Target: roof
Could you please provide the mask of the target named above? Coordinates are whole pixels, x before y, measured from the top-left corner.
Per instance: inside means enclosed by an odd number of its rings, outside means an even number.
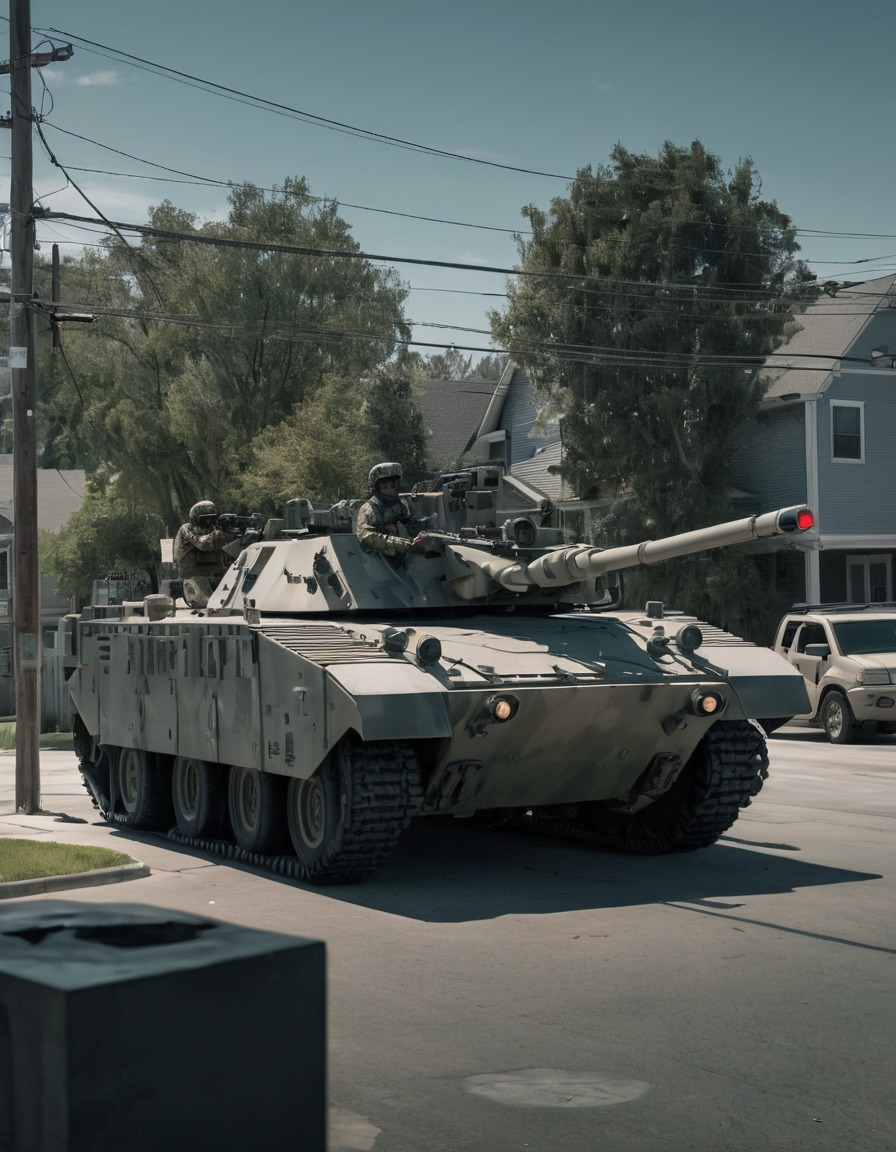
[[[511,473],[555,501],[569,499],[572,495],[562,480],[559,469],[562,464],[562,444],[558,437],[556,441],[539,448],[533,456],[512,466]]]
[[[474,439],[497,387],[496,381],[470,380],[429,380],[424,383],[419,403],[428,438],[428,450],[433,466],[438,469],[452,466],[466,451]]]
[[[80,508],[84,498],[85,474],[82,470],[37,469],[37,523],[39,529],[57,532],[62,528],[72,514]],[[13,460],[12,455],[0,455],[0,518],[12,523],[14,519]]]
[[[837,288],[834,295],[824,295],[794,315],[801,329],[787,342],[779,347],[773,359],[766,360],[762,371],[763,377],[771,382],[765,394],[765,399],[777,399],[790,394],[814,394],[824,391],[829,382],[830,375],[876,311],[896,307],[896,276],[891,275],[879,279]]]

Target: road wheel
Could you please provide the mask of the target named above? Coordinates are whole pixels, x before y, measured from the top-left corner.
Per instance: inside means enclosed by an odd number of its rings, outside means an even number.
[[[238,844],[247,851],[263,854],[280,853],[286,848],[287,840],[283,817],[285,784],[285,778],[252,768],[236,766],[230,767],[228,787],[228,809],[232,832]]]
[[[287,801],[287,817],[289,833],[295,853],[310,875],[315,875],[324,870],[341,846],[344,830],[343,809],[340,799],[342,790],[338,778],[339,774],[333,763],[333,758],[328,758],[311,778],[306,780],[291,779],[288,786]]]
[[[822,708],[822,723],[826,734],[830,742],[836,744],[845,744],[853,741],[855,725],[850,706],[844,694],[838,691],[831,691],[825,698]]]
[[[172,778],[172,800],[177,829],[186,836],[217,839],[222,836],[226,827],[227,809],[227,779],[224,767],[189,757],[178,757],[174,763]]]
[[[357,880],[377,868],[397,846],[401,833],[422,804],[419,764],[412,746],[402,743],[363,744],[346,737],[308,780],[291,779],[287,799],[287,820],[290,836],[305,880]]]
[[[127,826],[135,828],[161,830],[169,828],[173,819],[169,793],[164,776],[154,756],[139,749],[123,748],[118,750],[116,777],[119,810]]]

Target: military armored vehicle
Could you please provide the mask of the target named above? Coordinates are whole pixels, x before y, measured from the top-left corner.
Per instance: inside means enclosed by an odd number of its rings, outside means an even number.
[[[130,827],[166,831],[176,841],[303,879],[352,879],[368,874],[388,857],[411,818],[430,816],[520,820],[622,850],[657,853],[713,844],[761,788],[769,764],[760,720],[807,711],[802,675],[778,655],[654,602],[639,611],[618,611],[617,571],[698,551],[803,532],[813,523],[808,508],[793,507],[634,546],[608,549],[565,543],[548,502],[537,503],[496,464],[443,475],[427,491],[408,494],[411,509],[430,526],[402,559],[363,550],[352,530],[357,502],[327,507],[297,498],[244,549],[202,608],[163,594],[93,609],[71,620],[70,690],[75,710],[75,744],[85,780],[105,818]]]

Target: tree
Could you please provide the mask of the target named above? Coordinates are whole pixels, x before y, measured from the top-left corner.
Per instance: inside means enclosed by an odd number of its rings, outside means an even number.
[[[408,488],[426,478],[430,471],[427,437],[419,404],[419,396],[422,391],[424,376],[412,365],[400,359],[375,373],[367,383],[364,416],[366,450],[372,458],[371,464],[383,460],[395,460],[403,464],[403,485]]]
[[[762,392],[750,367],[777,344],[788,320],[789,294],[799,281],[795,234],[789,218],[760,196],[752,161],[744,160],[726,177],[719,160],[696,142],[688,150],[666,144],[656,159],[614,148],[611,167],[580,169],[567,198],[556,198],[547,213],[531,205],[522,211],[532,225],[533,238],[520,242],[522,271],[544,275],[522,277],[511,285],[506,312],[490,314],[494,334],[527,369],[536,387],[563,414],[564,472],[580,495],[614,498],[632,491],[637,504],[670,529],[690,518],[694,507],[719,506],[719,481],[724,478],[727,434],[753,410]]]
[[[445,353],[434,353],[423,357],[422,364],[426,377],[435,380],[461,380],[469,378],[472,367],[472,356],[465,356],[453,345],[445,349]]]
[[[603,499],[612,508],[603,526],[617,543],[676,532],[728,517],[729,437],[734,428],[755,411],[762,392],[755,370],[762,356],[778,345],[789,321],[789,302],[805,279],[792,222],[771,201],[763,200],[752,160],[741,160],[731,174],[698,141],[683,149],[666,142],[656,158],[614,147],[610,165],[579,170],[567,197],[554,199],[546,212],[532,205],[522,209],[531,226],[532,239],[519,239],[522,276],[510,284],[507,310],[491,313],[493,335],[527,371],[549,412],[560,415],[564,452],[563,473],[580,497]]]
[[[501,377],[507,364],[508,356],[498,353],[484,355],[473,367],[470,378],[478,380],[493,381],[497,382]]]
[[[83,504],[58,533],[40,532],[41,567],[43,571],[57,578],[57,589],[62,596],[86,598],[90,596],[93,580],[107,576],[110,571],[148,571],[153,587],[157,587],[161,558],[159,541],[165,530],[164,524],[128,499],[112,479],[98,476],[88,485]]]
[[[295,410],[291,418],[260,433],[249,447],[248,464],[240,479],[239,498],[241,505],[276,515],[284,501],[298,496],[329,503],[367,493],[367,474],[374,463],[387,459],[399,461],[403,466],[404,485],[409,487],[427,476],[426,435],[416,394],[421,384],[419,368],[397,361],[358,381],[335,376],[327,378],[313,396]]]
[[[421,358],[418,354],[412,354],[422,369],[425,378],[433,380],[499,380],[507,361],[507,357],[501,353],[485,354],[474,364],[472,355],[466,357],[453,345],[445,349],[445,353],[433,353]]]
[[[409,335],[403,312],[406,290],[393,271],[379,269],[354,254],[360,250],[334,206],[313,199],[303,179],[289,179],[271,194],[247,184],[232,188],[227,220],[202,224],[167,201],[150,212],[150,225],[170,235],[147,235],[138,248],[113,237],[102,249],[64,267],[65,302],[75,292],[79,311],[93,311],[102,319],[65,334],[65,369],[55,362],[45,392],[42,466],[77,463],[115,475],[118,490],[166,523],[181,523],[194,500],[204,496],[227,506],[237,498],[256,437],[290,419],[308,402],[326,407],[326,382],[338,377],[357,381],[389,362],[399,340]],[[282,244],[347,253],[346,258],[258,250],[258,243]],[[191,236],[229,242],[219,245],[192,242]]]

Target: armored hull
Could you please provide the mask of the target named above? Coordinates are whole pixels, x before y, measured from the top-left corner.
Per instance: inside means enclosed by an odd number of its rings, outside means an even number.
[[[351,531],[317,533],[301,531],[246,548],[205,608],[192,609],[159,596],[72,621],[75,655],[69,684],[76,711],[76,745],[84,778],[108,820],[169,832],[178,840],[308,879],[358,878],[383,863],[412,817],[489,815],[552,826],[618,849],[653,852],[696,847],[716,841],[760,788],[769,763],[758,720],[805,711],[803,678],[776,654],[654,603],[644,612],[599,611],[594,559],[576,580],[554,583],[561,560],[567,571],[581,550],[549,548],[527,553],[517,545],[445,534],[427,537],[400,568],[361,549]],[[528,587],[519,574],[549,570]]]

